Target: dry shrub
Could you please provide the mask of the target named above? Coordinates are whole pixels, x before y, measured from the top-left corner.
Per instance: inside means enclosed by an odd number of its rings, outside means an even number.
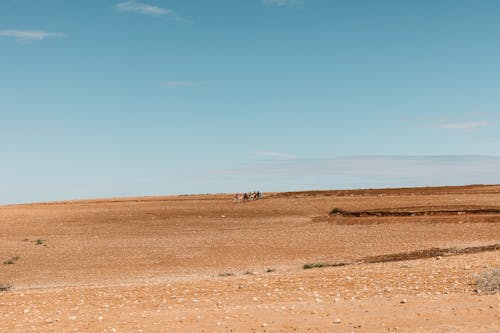
[[[8,284],[6,284],[0,283],[0,292],[4,292],[8,291],[12,289],[12,285]]]
[[[488,272],[484,272],[481,276],[476,277],[476,286],[478,292],[489,293],[493,294],[499,292],[500,292],[500,269],[495,269]]]

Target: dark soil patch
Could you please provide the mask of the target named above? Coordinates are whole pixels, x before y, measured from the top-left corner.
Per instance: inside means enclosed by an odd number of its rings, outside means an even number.
[[[500,244],[493,244],[484,246],[461,248],[433,248],[407,252],[366,257],[352,262],[344,262],[331,264],[323,262],[320,263],[304,264],[303,269],[344,266],[358,264],[382,263],[387,262],[403,261],[441,257],[446,256],[451,256],[495,251],[500,250]]]
[[[424,210],[418,207],[412,207],[412,208],[388,210],[376,210],[354,211],[346,211],[335,207],[329,214],[331,216],[354,217],[401,217],[424,216],[435,216],[466,215],[500,215],[500,208],[441,208]]]
[[[491,245],[474,247],[469,247],[460,249],[456,248],[434,248],[415,251],[405,252],[393,254],[374,256],[366,257],[358,261],[364,263],[377,263],[399,261],[413,260],[445,256],[468,254],[483,252],[487,252],[500,250],[500,244],[495,244]]]

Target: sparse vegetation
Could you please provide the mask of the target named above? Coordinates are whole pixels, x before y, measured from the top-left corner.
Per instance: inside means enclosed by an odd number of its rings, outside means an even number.
[[[339,208],[335,208],[329,213],[332,215],[340,214],[344,214],[347,212],[344,210]]]
[[[12,285],[8,284],[4,284],[0,283],[0,292],[4,292],[8,291],[12,289]]]
[[[308,269],[317,268],[327,267],[331,266],[327,263],[323,262],[319,262],[317,263],[313,263],[305,264],[303,265],[303,269]]]
[[[484,272],[481,276],[476,277],[476,287],[478,292],[495,294],[494,293],[500,292],[500,269],[495,269],[488,272]]]
[[[219,277],[226,277],[233,276],[234,274],[230,272],[223,272],[225,273],[221,273],[220,272]]]
[[[3,262],[4,265],[9,265],[13,264],[20,259],[18,256],[14,256],[16,257],[13,257]]]

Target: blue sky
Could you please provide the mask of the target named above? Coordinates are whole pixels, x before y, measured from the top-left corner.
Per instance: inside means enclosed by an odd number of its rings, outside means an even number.
[[[363,187],[412,186],[500,182],[500,63],[500,1],[428,0],[413,1],[259,0],[162,0],[126,1],[4,0],[0,2],[0,145],[2,153],[0,168],[0,203],[10,203],[96,197],[227,192],[257,189],[265,191]]]

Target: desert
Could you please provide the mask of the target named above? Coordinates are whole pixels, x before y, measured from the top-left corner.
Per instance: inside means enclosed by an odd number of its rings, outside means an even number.
[[[101,199],[0,206],[0,228],[2,240],[0,248],[0,282],[5,290],[0,293],[0,332],[389,332],[496,332],[500,330],[500,294],[479,289],[477,282],[486,273],[498,270],[500,263],[500,213],[500,186],[478,186],[265,193],[261,200],[235,203],[231,194],[197,195]]]

